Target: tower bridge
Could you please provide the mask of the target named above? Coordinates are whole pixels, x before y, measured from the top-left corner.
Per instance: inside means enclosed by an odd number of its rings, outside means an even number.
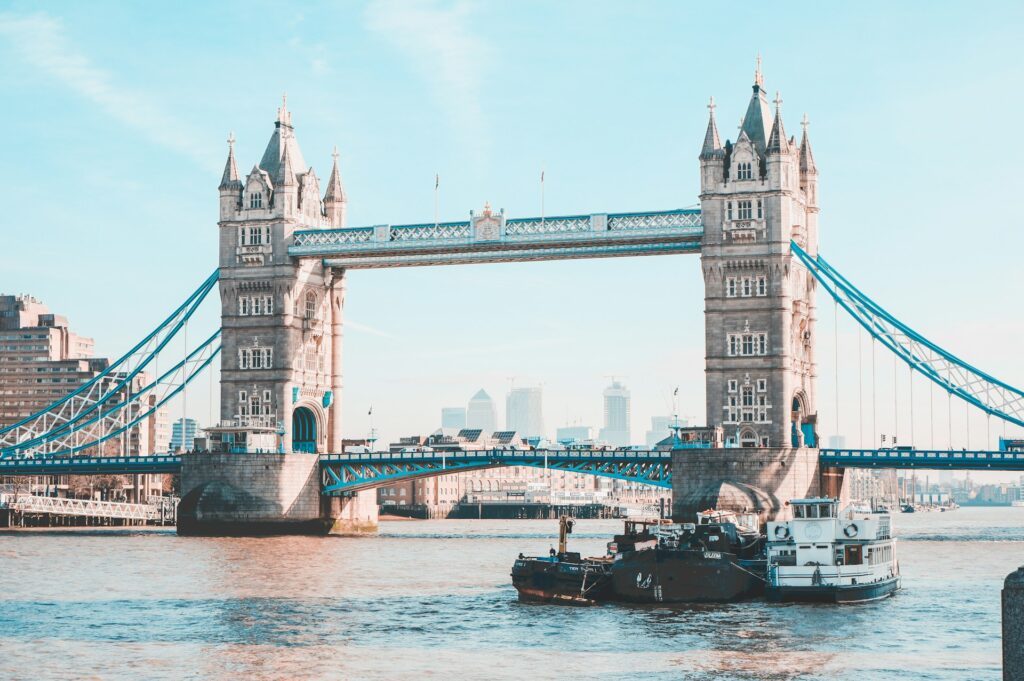
[[[951,395],[1008,423],[1024,425],[1024,392],[982,372],[918,334],[865,295],[818,254],[818,172],[805,117],[799,142],[786,134],[780,96],[770,106],[759,66],[736,142],[720,140],[713,99],[700,152],[700,208],[515,218],[486,206],[463,221],[350,227],[337,152],[325,187],[304,160],[286,104],[282,104],[264,155],[244,176],[239,172],[232,136],[219,189],[219,259],[217,272],[154,332],[101,375],[50,408],[0,431],[0,474],[47,471],[175,470],[183,476],[179,533],[217,533],[362,531],[375,525],[376,505],[371,487],[390,480],[501,465],[552,466],[673,487],[676,516],[710,506],[747,506],[772,516],[785,498],[809,494],[840,494],[841,475],[822,475],[823,468],[932,466],[1018,470],[1024,455],[987,452],[902,452],[897,456],[878,450],[818,450],[816,295],[820,287],[892,354]],[[724,434],[714,447],[626,456],[616,452],[491,452],[421,457],[410,454],[342,456],[342,356],[347,272],[361,269],[673,254],[699,254],[704,283],[706,370],[706,425]],[[209,428],[216,452],[124,462],[102,457],[67,457],[94,448],[130,427],[142,398],[153,409],[181,393],[218,352],[222,358],[219,425]],[[126,394],[127,381],[155,361],[214,287],[221,305],[221,329],[137,394]]]

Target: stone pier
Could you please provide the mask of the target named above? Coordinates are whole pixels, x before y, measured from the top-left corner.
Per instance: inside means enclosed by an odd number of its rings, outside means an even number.
[[[290,534],[326,535],[331,533],[352,535],[374,533],[377,527],[377,507],[374,490],[357,493],[353,497],[335,498],[321,496],[318,457],[314,454],[250,454],[196,453],[183,456],[181,479],[182,498],[178,510],[178,534],[186,536],[244,536]]]
[[[718,448],[714,449],[681,449],[673,452],[672,469],[673,495],[673,517],[678,522],[692,522],[695,514],[709,508],[740,511],[757,511],[763,522],[785,514],[786,502],[793,498],[820,496],[843,497],[842,470],[819,468],[818,450],[807,448]]]
[[[1003,657],[1003,681],[1024,681],[1024,566],[1006,577],[1002,594],[1002,635]]]

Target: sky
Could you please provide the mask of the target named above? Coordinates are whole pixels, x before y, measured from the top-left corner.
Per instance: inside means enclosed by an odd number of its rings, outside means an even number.
[[[547,215],[681,208],[698,204],[698,155],[713,94],[722,137],[733,138],[750,94],[755,56],[761,53],[767,91],[782,93],[784,119],[792,136],[806,112],[819,171],[821,252],[862,290],[930,339],[1012,385],[1024,385],[1020,195],[1024,143],[1017,126],[1024,102],[1018,46],[1024,11],[1020,3],[753,3],[607,2],[332,2],[32,3],[13,0],[0,8],[0,126],[7,132],[0,167],[0,293],[32,293],[97,341],[98,353],[117,356],[141,337],[216,268],[217,189],[231,131],[242,172],[261,157],[285,91],[299,143],[320,177],[328,176],[333,145],[339,148],[350,226],[431,221],[435,172],[440,176],[440,219],[461,220],[488,201],[512,217],[540,214],[540,172],[544,171]],[[509,385],[543,385],[547,430],[566,424],[602,425],[601,391],[615,375],[631,388],[633,440],[641,441],[652,417],[673,413],[672,391],[679,386],[678,414],[704,422],[703,286],[696,255],[349,272],[345,316],[345,425],[350,436],[365,436],[372,422],[384,440],[437,428],[442,406],[461,406],[482,386],[496,399],[500,418]],[[834,319],[831,301],[819,297],[819,406],[822,434],[843,433],[850,445],[871,442],[869,348],[849,319]],[[951,429],[945,397],[935,393],[932,418],[927,385],[915,378],[913,433],[909,413],[910,380],[905,367],[896,370],[900,441],[936,446],[993,443],[1004,427],[953,404]],[[874,406],[875,434],[896,432],[892,360],[878,352]],[[199,421],[206,421],[206,388],[189,400]],[[215,329],[218,313],[211,305],[195,324]]]

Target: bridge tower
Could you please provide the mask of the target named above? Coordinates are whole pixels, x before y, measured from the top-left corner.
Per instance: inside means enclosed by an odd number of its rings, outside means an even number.
[[[740,124],[737,141],[721,143],[712,98],[708,124],[700,154],[701,204],[704,227],[701,261],[705,285],[706,401],[707,424],[724,428],[725,448],[685,462],[691,469],[674,471],[677,516],[710,505],[759,507],[769,512],[790,496],[803,496],[814,481],[793,481],[793,464],[800,460],[800,469],[817,468],[806,448],[816,446],[815,280],[789,249],[791,238],[815,255],[817,251],[818,219],[817,172],[805,122],[801,143],[786,135],[782,114],[782,99],[776,94],[773,111],[769,105],[759,58],[749,103]]]
[[[179,523],[179,531],[214,532],[318,531],[336,521],[341,500],[320,499],[317,454],[342,451],[341,403],[343,303],[346,271],[323,266],[322,260],[293,258],[286,252],[296,229],[344,228],[347,201],[336,156],[323,198],[319,178],[303,157],[285,100],[279,109],[275,127],[261,160],[242,178],[237,169],[233,135],[219,190],[219,253],[222,337],[220,424],[212,430],[211,455],[192,457],[183,468],[183,496],[184,524]],[[231,508],[247,507],[246,522]]]

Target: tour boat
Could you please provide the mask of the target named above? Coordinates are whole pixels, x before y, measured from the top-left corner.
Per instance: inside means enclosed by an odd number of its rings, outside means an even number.
[[[734,601],[761,594],[765,585],[765,561],[763,557],[763,542],[756,515],[742,516],[730,512],[707,511],[698,515],[697,522],[671,525],[659,524],[645,529],[651,536],[650,541],[633,543],[632,550],[624,551],[620,541],[608,548],[615,553],[612,568],[612,586],[614,597],[621,600],[644,603],[682,603]]]
[[[514,563],[511,574],[513,585],[517,590],[520,601],[577,604],[593,604],[610,596],[611,588],[610,576],[611,559],[606,557],[584,558],[577,552],[568,552],[567,547],[567,537],[572,531],[574,520],[567,516],[560,516],[559,550],[552,548],[548,556],[527,557],[521,554]]]
[[[839,500],[826,498],[794,499],[788,503],[794,515],[791,520],[768,523],[767,538],[768,583],[764,592],[769,600],[784,601],[820,601],[846,603],[870,601],[887,597],[899,589],[901,581],[895,553],[895,541],[891,535],[891,516],[887,513],[873,513],[851,505],[839,512]]]

